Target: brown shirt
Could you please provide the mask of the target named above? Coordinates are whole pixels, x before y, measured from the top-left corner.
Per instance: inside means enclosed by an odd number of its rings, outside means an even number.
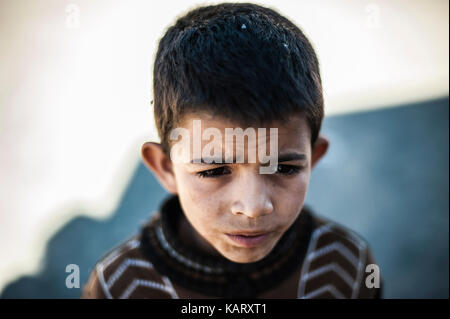
[[[176,216],[165,211],[181,210],[176,196],[167,200],[140,233],[134,236],[112,250],[97,263],[83,289],[81,298],[173,298],[228,298],[236,297],[265,298],[381,298],[381,288],[367,288],[366,277],[372,272],[366,272],[366,266],[375,263],[367,242],[354,232],[329,220],[320,217],[304,208],[300,214],[298,220],[282,238],[272,252],[260,262],[249,265],[236,264],[225,260],[210,260],[187,250],[177,238],[176,228],[169,228],[172,222],[163,216]]]

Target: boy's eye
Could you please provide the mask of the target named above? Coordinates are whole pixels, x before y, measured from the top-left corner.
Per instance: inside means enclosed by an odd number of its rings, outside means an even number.
[[[284,175],[292,175],[298,173],[301,169],[301,167],[297,166],[289,165],[279,164],[277,169],[277,173]]]
[[[217,168],[199,172],[198,171],[197,175],[202,178],[205,177],[211,178],[218,177],[224,175],[230,174],[231,172],[231,171],[228,167],[224,166]]]

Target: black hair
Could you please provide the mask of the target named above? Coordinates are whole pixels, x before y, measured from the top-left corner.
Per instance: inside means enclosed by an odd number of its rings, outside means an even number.
[[[219,115],[240,123],[266,123],[276,120],[286,120],[294,113],[305,115],[311,130],[311,144],[317,139],[323,117],[323,98],[318,59],[310,42],[298,27],[275,11],[258,5],[246,3],[226,3],[195,8],[177,19],[160,40],[155,60],[153,74],[154,114],[156,124],[164,151],[168,151],[170,132],[185,114],[198,111],[207,111],[215,115]]]

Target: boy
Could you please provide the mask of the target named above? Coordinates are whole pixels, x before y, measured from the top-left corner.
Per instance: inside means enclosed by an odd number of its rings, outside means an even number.
[[[375,262],[366,242],[350,230],[317,216],[303,206],[311,170],[326,152],[329,141],[319,134],[323,113],[323,100],[318,61],[311,45],[299,28],[273,10],[252,4],[234,4],[230,3],[197,8],[180,17],[160,41],[154,64],[154,113],[161,143],[145,143],[142,148],[143,161],[171,195],[139,233],[112,251],[98,263],[83,291],[83,298],[380,298],[380,287],[367,279],[366,267]]]

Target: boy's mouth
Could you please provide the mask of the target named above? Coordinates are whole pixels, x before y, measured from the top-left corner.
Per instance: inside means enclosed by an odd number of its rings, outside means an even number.
[[[226,234],[233,242],[238,244],[240,246],[248,248],[257,246],[261,244],[268,238],[270,233],[268,232],[257,232],[259,233],[253,232],[237,232],[235,233],[228,233]]]

